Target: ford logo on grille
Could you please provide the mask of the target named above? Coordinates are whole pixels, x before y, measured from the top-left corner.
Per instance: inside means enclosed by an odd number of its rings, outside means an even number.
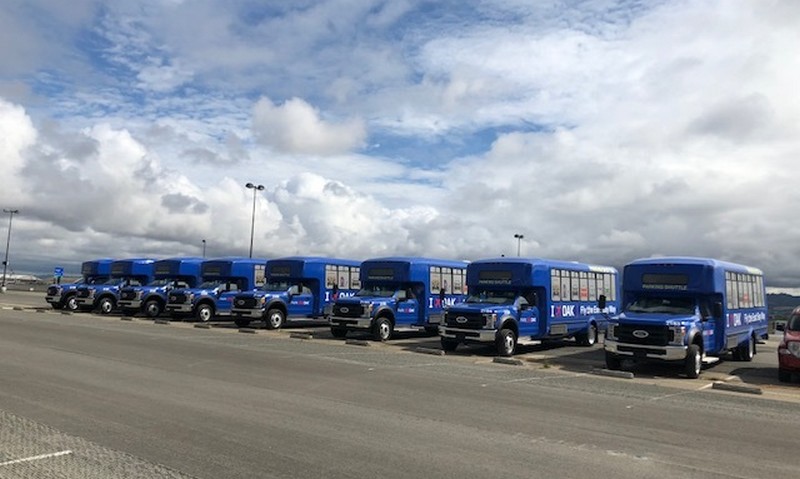
[[[344,313],[348,313],[349,312],[349,308],[345,307],[341,307],[340,310],[340,312]]]
[[[647,331],[643,330],[634,330],[632,333],[633,336],[637,338],[642,339],[646,338],[650,335]]]
[[[240,306],[244,305],[245,303],[245,301],[241,299],[240,299],[236,301],[236,304]]]
[[[466,317],[462,316],[457,316],[459,317],[456,317],[455,321],[460,324],[463,324],[468,322],[468,320]]]

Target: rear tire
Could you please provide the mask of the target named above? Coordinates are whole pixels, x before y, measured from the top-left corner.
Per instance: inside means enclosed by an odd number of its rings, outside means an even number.
[[[448,352],[454,352],[459,344],[459,342],[454,340],[445,338],[441,338],[440,341],[442,350]]]
[[[739,349],[738,360],[746,362],[752,361],[756,353],[756,346],[754,338],[751,336],[746,343],[739,346],[738,349]]]
[[[695,344],[691,344],[687,349],[687,353],[684,362],[684,371],[688,378],[695,379],[699,377],[702,364],[702,354],[699,346]]]
[[[513,356],[517,343],[517,337],[513,330],[509,329],[501,329],[498,333],[495,341],[496,345],[497,354],[501,356]]]
[[[607,351],[605,353],[605,362],[607,369],[612,370],[621,370],[621,361],[620,357]]]

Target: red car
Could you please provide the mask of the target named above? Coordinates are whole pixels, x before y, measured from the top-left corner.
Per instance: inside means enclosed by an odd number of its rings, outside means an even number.
[[[778,374],[780,382],[789,382],[793,373],[800,373],[800,306],[793,311],[791,316],[784,328],[784,335],[778,346],[778,355],[779,369]]]

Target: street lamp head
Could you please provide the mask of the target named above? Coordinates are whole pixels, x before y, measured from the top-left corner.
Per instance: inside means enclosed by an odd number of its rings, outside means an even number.
[[[524,237],[524,235],[522,234],[514,234],[514,238],[519,239],[523,239]]]
[[[249,182],[245,185],[247,189],[263,190],[266,188],[262,185],[256,185],[252,183]]]

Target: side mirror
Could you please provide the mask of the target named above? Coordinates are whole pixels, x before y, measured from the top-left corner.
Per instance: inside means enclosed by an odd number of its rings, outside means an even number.
[[[606,308],[607,304],[607,300],[606,296],[601,294],[598,299],[598,308],[602,310]]]
[[[713,317],[717,319],[721,319],[723,316],[723,310],[722,303],[720,302],[714,302],[712,308]]]

